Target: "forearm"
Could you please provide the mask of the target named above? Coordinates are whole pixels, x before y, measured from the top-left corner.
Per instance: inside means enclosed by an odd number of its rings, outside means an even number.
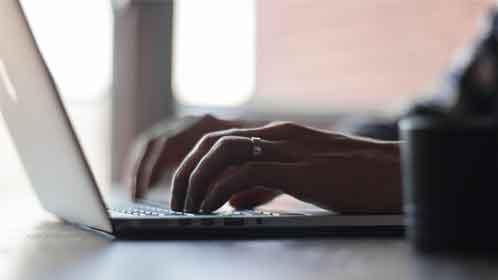
[[[291,138],[295,138],[301,147],[309,152],[314,157],[324,157],[338,155],[348,156],[359,155],[384,158],[398,161],[400,156],[400,141],[385,141],[368,138],[354,136],[337,133],[333,131],[317,129],[309,127],[299,127],[298,132]],[[289,134],[293,134],[290,128]]]
[[[371,156],[359,155],[337,159],[337,173],[342,174],[339,176],[335,176],[331,179],[334,183],[335,197],[341,199],[336,204],[337,208],[344,212],[354,212],[358,210],[370,212],[400,212],[402,207],[401,182],[401,177],[399,159],[395,159]]]
[[[400,160],[400,142],[380,141],[374,139],[357,137],[339,134],[328,131],[318,131],[322,136],[309,137],[308,143],[300,143],[312,150],[310,161],[318,164],[312,164],[314,170],[318,170],[317,176],[309,176],[318,180],[314,185],[318,185],[322,182],[329,182],[326,187],[330,188],[330,201],[320,206],[341,212],[397,212],[401,211],[401,183]],[[318,174],[324,174],[323,178]]]
[[[260,186],[292,195],[297,198],[329,209],[345,212],[363,211],[374,212],[399,211],[400,203],[399,146],[397,142],[386,142],[349,136],[299,125],[289,122],[275,122],[263,125],[245,122],[220,120],[212,117],[206,117],[180,135],[189,136],[177,138],[177,143],[184,143],[186,139],[200,139],[184,158],[173,179],[173,191],[172,208],[196,213],[201,208],[209,212],[219,208],[232,196],[242,191],[241,185],[248,189]],[[250,137],[259,138],[258,142],[262,147],[262,154],[255,158],[250,155],[251,148],[254,144]],[[202,191],[211,184],[217,184],[216,193]],[[227,171],[233,172],[230,176],[217,176]],[[174,139],[168,139],[171,144]]]
[[[399,161],[377,157],[372,157],[359,154],[353,155],[332,155],[308,161],[304,169],[294,181],[303,180],[298,184],[304,187],[296,188],[297,192],[290,194],[303,200],[321,207],[342,213],[363,213],[400,212],[402,207],[401,190],[401,178]]]
[[[369,138],[346,135],[342,135],[345,137],[346,146],[349,152],[353,153],[357,152],[357,153],[367,157],[377,157],[382,158],[396,162],[399,162],[400,156],[400,141],[386,141]]]

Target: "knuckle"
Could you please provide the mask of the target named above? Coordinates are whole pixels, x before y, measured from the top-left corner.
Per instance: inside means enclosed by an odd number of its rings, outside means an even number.
[[[233,128],[235,129],[230,129],[211,132],[207,133],[201,137],[199,141],[201,145],[206,145],[211,146],[213,145],[221,139],[228,137],[230,137],[229,138],[238,134],[240,130],[241,129],[237,129]]]
[[[180,165],[175,171],[173,175],[172,182],[173,186],[175,187],[179,187],[183,184],[185,176],[184,175],[183,169]]]
[[[222,131],[223,135],[228,136],[234,136],[240,134],[241,130],[242,129],[236,128],[229,128],[231,129],[227,129]]]
[[[288,121],[274,121],[265,126],[265,127],[273,130],[284,131],[291,131],[291,132],[299,129],[300,126],[292,122]]]
[[[286,122],[279,122],[275,124],[272,128],[278,131],[279,134],[286,135],[289,137],[297,136],[301,134],[302,132],[302,127],[299,125],[292,122],[284,121]]]
[[[200,138],[198,142],[201,144],[208,142],[212,137],[212,134],[210,133],[206,133],[208,134],[205,134]]]
[[[221,146],[230,145],[230,144],[233,140],[234,139],[230,136],[223,136],[221,137],[216,141],[215,145],[217,146]]]
[[[233,136],[222,136],[216,141],[213,147],[218,150],[223,149],[221,150],[229,149],[234,145],[236,144],[237,138]]]
[[[197,149],[203,151],[209,150],[209,149],[215,141],[215,137],[212,133],[208,133],[208,134],[203,135],[197,143],[196,148]]]
[[[273,121],[268,124],[268,125],[274,127],[284,127],[290,125],[292,125],[292,122],[288,121]]]
[[[188,184],[190,187],[193,186],[197,186],[197,183],[199,180],[200,173],[198,169],[194,169],[190,175],[189,174],[188,180]]]
[[[292,131],[298,128],[298,125],[294,124],[296,123],[285,121],[278,123],[278,127],[282,129]]]
[[[202,121],[217,121],[220,120],[211,114],[205,114],[199,119]]]
[[[203,145],[213,145],[222,135],[220,131],[213,131],[215,132],[210,132],[203,135],[200,141]]]

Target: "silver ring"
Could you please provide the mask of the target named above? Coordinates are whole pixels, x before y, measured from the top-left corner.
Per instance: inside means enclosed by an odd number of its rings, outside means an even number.
[[[256,158],[262,155],[263,149],[261,143],[262,139],[258,137],[251,137],[250,140],[252,143],[252,157]]]

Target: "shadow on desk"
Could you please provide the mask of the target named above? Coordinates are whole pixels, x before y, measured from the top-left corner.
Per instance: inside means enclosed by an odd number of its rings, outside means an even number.
[[[0,251],[0,258],[7,260],[7,276],[0,279],[14,279],[18,280],[31,279],[41,280],[50,279],[90,279],[94,280],[113,279],[125,280],[132,279],[191,279],[201,277],[207,279],[259,279],[453,279],[498,279],[498,258],[490,256],[486,257],[451,256],[434,256],[420,255],[413,252],[409,243],[401,239],[379,238],[349,238],[262,240],[239,241],[235,240],[159,241],[127,241],[115,240],[65,224],[54,219],[48,221],[41,221],[23,233],[19,242],[6,251]]]
[[[357,238],[337,238],[294,240],[208,241],[149,241],[144,242],[112,240],[94,233],[80,230],[64,223],[55,221],[39,223],[26,237],[24,241],[11,255],[8,279],[97,279],[149,279],[190,279],[194,278],[215,279],[393,279],[495,279],[498,274],[498,258],[471,258],[464,256],[453,257],[443,256],[424,256],[414,253],[406,241],[391,239]]]
[[[71,225],[57,221],[42,222],[32,230],[32,233],[27,234],[23,243],[20,247],[16,249],[13,267],[10,268],[13,275],[7,279],[66,279],[71,279],[75,275],[84,275],[89,271],[95,271],[98,266],[103,265],[102,258],[105,256],[112,244],[112,240],[88,231],[83,231]]]

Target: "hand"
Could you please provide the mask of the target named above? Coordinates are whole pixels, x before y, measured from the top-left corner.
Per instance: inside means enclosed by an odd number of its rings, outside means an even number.
[[[222,120],[207,115],[202,117],[188,117],[183,119],[157,125],[145,133],[140,136],[133,150],[130,154],[126,165],[124,177],[125,184],[129,186],[132,194],[133,200],[144,196],[150,186],[155,185],[164,173],[177,167],[181,161],[193,147],[198,140],[204,135],[209,132],[242,126],[238,122]]]
[[[263,127],[248,129],[233,129],[210,133],[204,136],[182,162],[174,174],[171,206],[173,210],[191,212],[212,212],[234,197],[252,193],[267,193],[268,197],[283,192],[321,207],[341,212],[375,212],[400,211],[401,205],[398,144],[394,143],[354,138],[309,128],[290,123],[274,123]],[[254,157],[252,137],[259,137],[258,143],[262,148],[262,154]]]

